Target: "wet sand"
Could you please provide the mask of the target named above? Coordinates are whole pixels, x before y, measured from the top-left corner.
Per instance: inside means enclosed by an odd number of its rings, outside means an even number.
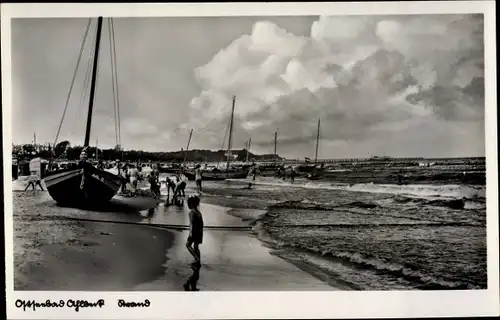
[[[188,224],[187,205],[182,207],[158,205],[152,214],[144,211],[141,203],[130,211],[122,210],[124,202],[128,207],[133,200],[115,197],[109,208],[100,212],[58,207],[46,191],[14,191],[14,236],[15,290],[63,290],[118,291],[138,290],[145,291],[183,291],[182,285],[193,272],[189,265],[193,259],[185,247],[187,231],[176,231],[176,226],[184,230]],[[236,216],[246,217],[261,214],[258,210],[247,211],[205,203],[202,196],[201,210],[205,221],[204,243],[200,246],[203,264],[200,272],[199,289],[208,291],[231,290],[331,290],[343,287],[330,281],[325,282],[278,257],[270,254],[270,250],[251,234],[249,222]],[[153,226],[168,225],[174,228],[163,229]],[[23,188],[21,182],[15,190]],[[188,189],[186,193],[192,193],[193,189]],[[85,219],[80,221],[67,219]],[[215,203],[213,196],[210,202]],[[91,220],[106,220],[97,222]]]
[[[74,221],[61,219],[65,214],[66,209],[50,205],[47,193],[39,191],[29,192],[14,192],[14,286],[16,290],[63,290],[116,291],[129,290],[139,283],[153,279],[163,274],[164,253],[172,243],[173,236],[171,232],[140,226],[84,221]]]
[[[205,229],[203,242],[200,246],[202,265],[198,286],[201,291],[230,291],[303,290],[307,291],[316,290],[336,290],[332,286],[303,271],[294,265],[270,253],[270,249],[266,247],[250,233],[250,225],[239,218],[229,215],[230,208],[213,205],[201,202],[200,209],[204,217]],[[154,281],[137,286],[135,290],[154,291],[182,290],[182,286],[194,272],[188,265],[194,260],[185,247],[188,231],[175,231],[173,245],[166,253],[165,274]],[[171,206],[165,209],[160,206],[159,213],[164,213],[152,218],[156,222],[161,219],[175,225],[187,225],[187,208],[180,209]],[[242,227],[247,225],[248,231],[231,230],[231,227]],[[222,227],[228,230],[217,229]]]

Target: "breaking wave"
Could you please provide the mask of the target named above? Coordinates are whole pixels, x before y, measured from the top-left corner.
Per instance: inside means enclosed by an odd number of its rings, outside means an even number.
[[[320,245],[316,246],[311,243],[307,245],[299,242],[282,240],[271,236],[267,230],[268,226],[266,222],[259,219],[253,223],[252,231],[261,241],[271,248],[276,250],[276,254],[280,255],[280,251],[287,250],[293,250],[294,254],[299,256],[302,261],[320,268],[326,272],[331,272],[337,276],[341,276],[337,273],[338,266],[332,263],[336,262],[344,265],[349,266],[355,270],[368,270],[383,277],[392,277],[393,281],[399,278],[400,285],[422,290],[450,290],[479,289],[483,287],[471,279],[461,278],[453,280],[443,278],[436,274],[432,275],[427,273],[414,264],[400,264],[393,261],[388,261],[356,252],[341,251],[339,252],[328,249]],[[383,287],[383,283],[373,282],[358,283],[354,277],[350,279],[341,279],[361,290],[380,289]],[[359,271],[354,273],[361,277],[362,273]]]
[[[392,262],[388,262],[380,260],[374,257],[370,257],[354,252],[323,252],[318,248],[307,248],[306,250],[311,254],[320,256],[324,259],[331,259],[338,260],[343,263],[346,263],[358,268],[367,269],[371,269],[377,273],[400,278],[412,284],[412,288],[424,290],[451,290],[478,289],[481,287],[465,281],[453,281],[434,276],[429,275],[411,266],[402,265]],[[319,262],[311,256],[310,260],[307,253],[302,256],[304,260],[309,261],[315,264]],[[322,268],[328,269],[328,265],[326,262]],[[371,284],[376,286],[376,284]]]
[[[280,187],[291,187],[312,189],[343,190],[356,192],[379,193],[385,193],[389,194],[410,196],[418,198],[428,198],[432,199],[441,198],[451,198],[479,200],[486,198],[486,186],[462,185],[456,185],[452,184],[448,185],[416,184],[407,185],[364,183],[358,184],[332,183],[303,181],[292,183],[276,179],[262,179],[254,182],[252,184]],[[237,180],[229,180],[236,182],[242,182]]]

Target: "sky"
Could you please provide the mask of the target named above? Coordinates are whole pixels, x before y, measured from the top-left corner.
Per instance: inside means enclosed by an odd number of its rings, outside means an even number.
[[[260,154],[274,152],[274,132],[278,132],[277,153],[288,158],[314,157],[318,120],[321,119],[319,158],[343,158],[377,156],[412,157],[456,157],[485,155],[484,119],[484,51],[482,15],[414,15],[409,16],[200,17],[184,18],[114,18],[114,23],[121,133],[121,143],[125,149],[156,151],[174,151],[186,147],[189,131],[194,130],[189,149],[218,149],[227,147],[227,133],[233,95],[235,99],[233,149],[241,149],[251,137],[251,151]],[[88,20],[73,18],[12,19],[12,85],[13,143],[31,143],[35,132],[37,143],[53,142],[59,125]],[[90,144],[106,148],[116,145],[108,25],[104,19]],[[67,139],[74,145],[83,145],[89,94],[82,96],[86,72],[96,31],[96,19],[93,19],[58,142]]]

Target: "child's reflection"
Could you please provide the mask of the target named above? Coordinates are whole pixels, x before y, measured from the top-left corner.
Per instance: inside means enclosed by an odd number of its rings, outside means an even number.
[[[197,287],[197,283],[199,279],[199,277],[201,266],[192,266],[193,272],[193,273],[191,276],[184,285],[184,290],[187,291],[199,291],[199,289]]]

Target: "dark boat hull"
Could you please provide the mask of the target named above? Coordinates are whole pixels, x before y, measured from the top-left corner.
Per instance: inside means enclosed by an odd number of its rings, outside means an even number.
[[[85,188],[81,189],[82,177],[84,173],[84,168],[72,169],[65,169],[50,173],[45,176],[44,181],[50,195],[60,205],[81,207],[96,206],[104,204],[110,201],[120,188],[121,184],[121,178],[117,175],[89,166],[85,168],[86,172],[86,177],[84,187]]]
[[[160,167],[159,170],[160,173],[168,173],[175,174],[180,172],[181,170],[182,169],[178,168],[162,167]]]
[[[318,168],[314,165],[301,165],[297,167],[297,171],[304,173],[310,173],[314,172],[315,168],[316,169]]]
[[[228,173],[223,171],[215,172],[208,171],[202,173],[202,179],[205,181],[219,181],[229,179],[245,179],[248,175],[249,170],[248,168],[243,170],[232,171]],[[190,171],[186,171],[185,176],[189,179],[187,180],[193,181],[195,180],[195,176],[194,172]]]
[[[324,176],[322,175],[310,175],[306,176],[306,179],[311,180],[320,180],[324,178]]]
[[[312,170],[314,171],[308,174],[307,173],[306,179],[311,180],[320,180],[324,178],[325,174],[325,169],[323,168],[316,168],[316,170]]]

